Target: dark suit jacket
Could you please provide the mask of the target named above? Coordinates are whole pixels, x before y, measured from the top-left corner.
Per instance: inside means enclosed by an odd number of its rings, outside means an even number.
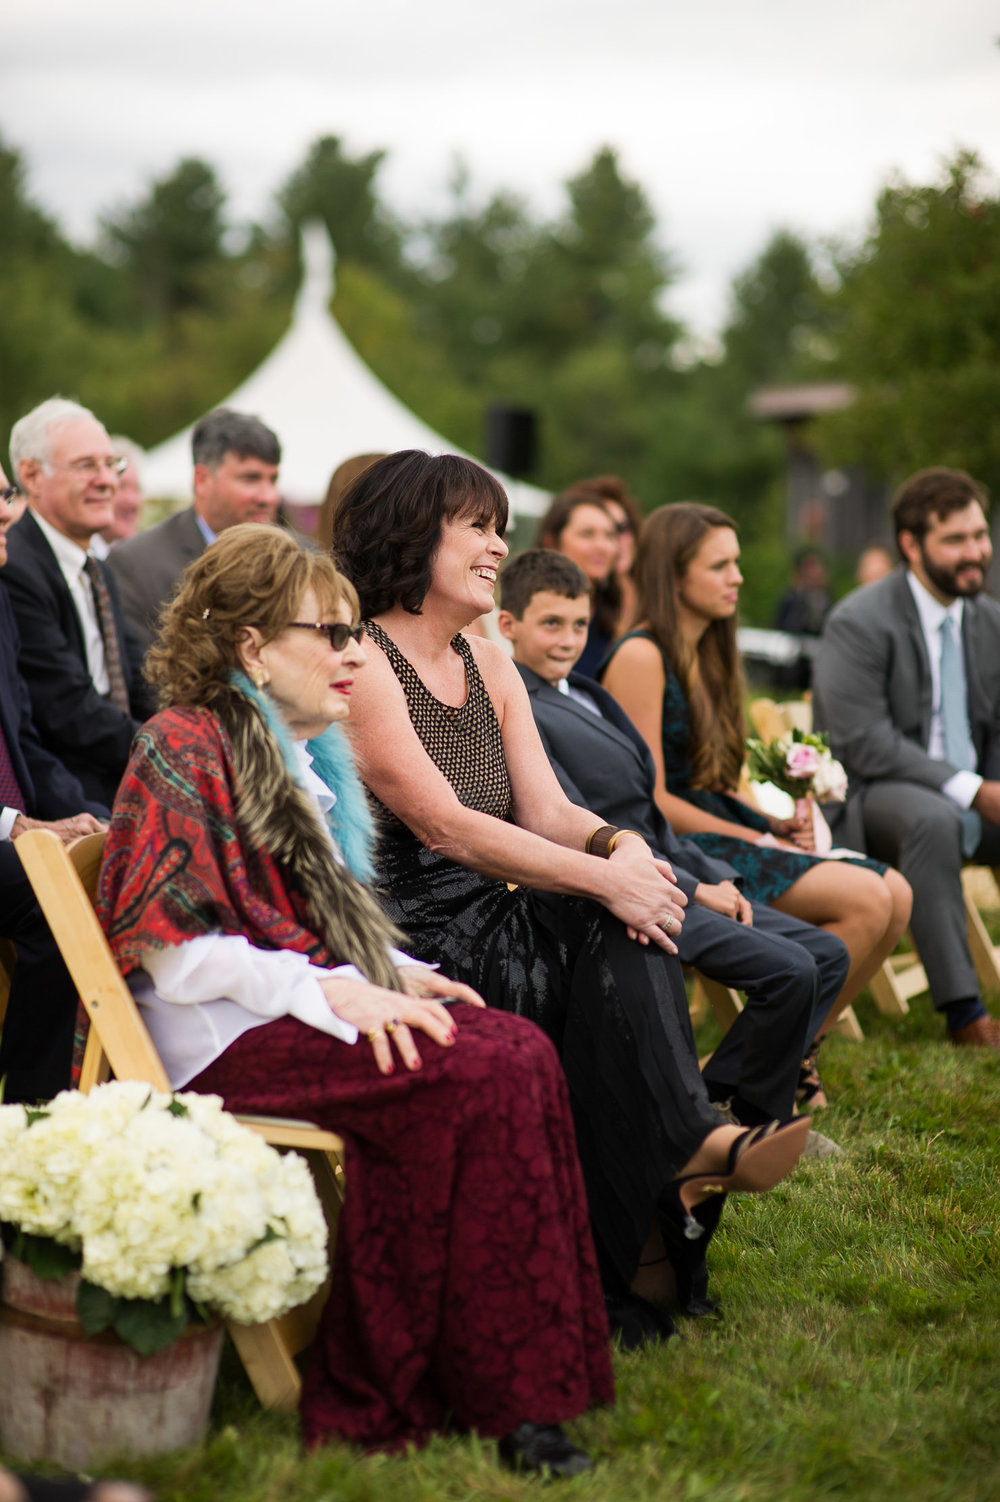
[[[78,779],[88,797],[110,807],[126,764],[134,733],[153,708],[152,693],[140,676],[141,653],[136,640],[126,631],[113,578],[105,565],[101,565],[108,583],[119,637],[123,670],[132,705],[131,715],[115,707],[98,693],[90,678],[79,617],[55,555],[29,510],[7,533],[8,562],[0,572],[0,586],[5,588],[17,622],[21,643],[18,663],[29,692],[33,720],[47,749]]]
[[[157,525],[125,541],[111,551],[109,562],[117,582],[127,625],[136,637],[144,655],[152,642],[160,609],[169,599],[184,569],[205,550],[206,544],[192,507],[167,518]]]
[[[849,795],[844,809],[827,809],[839,837],[852,848],[865,849],[861,795],[868,784],[880,781],[911,782],[937,790],[958,770],[947,761],[931,759],[927,751],[932,711],[932,679],[920,618],[904,569],[900,569],[878,583],[853,592],[836,606],[826,623],[813,671],[814,714],[817,728],[829,731],[832,752],[843,762],[849,778]],[[979,774],[990,779],[1000,778],[1000,604],[985,595],[965,601],[962,627],[969,718]]]
[[[14,615],[6,593],[0,588],[0,723],[16,777],[25,799],[27,815],[44,820],[56,820],[85,811],[107,818],[108,810],[103,804],[88,800],[80,783],[44,746],[32,721],[28,691],[17,665],[20,642]]]
[[[691,898],[697,885],[739,879],[734,867],[706,856],[695,843],[678,838],[654,801],[655,765],[645,741],[612,696],[594,681],[573,672],[568,682],[590,694],[602,712],[597,716],[520,664],[516,664],[530,696],[531,707],[543,746],[562,788],[571,801],[603,816],[609,823],[636,830],[658,854],[665,856],[674,868],[678,886]]]

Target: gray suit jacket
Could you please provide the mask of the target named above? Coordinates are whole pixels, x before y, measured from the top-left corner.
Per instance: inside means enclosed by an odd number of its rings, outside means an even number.
[[[596,715],[557,690],[524,665],[516,665],[527,688],[534,718],[545,750],[563,790],[573,803],[590,809],[620,827],[634,829],[674,867],[678,885],[690,899],[699,883],[713,884],[725,880],[740,880],[737,871],[727,863],[709,858],[695,843],[678,838],[654,801],[655,767],[647,745],[621,708],[599,684],[578,674],[570,674],[570,684],[589,692],[602,712]]]
[[[184,569],[205,550],[206,544],[192,507],[166,519],[162,522],[113,548],[108,559],[117,583],[125,618],[145,654],[153,639],[160,609],[169,600]]]
[[[829,732],[832,752],[843,762],[849,778],[849,795],[844,809],[830,808],[839,837],[852,848],[865,849],[861,797],[866,785],[880,781],[911,782],[937,790],[958,770],[947,761],[932,759],[927,752],[932,712],[932,679],[920,619],[904,570],[900,569],[878,583],[852,592],[828,616],[813,670],[815,726]],[[981,776],[1000,779],[1000,605],[988,596],[966,600],[963,613],[963,638],[969,719]]]

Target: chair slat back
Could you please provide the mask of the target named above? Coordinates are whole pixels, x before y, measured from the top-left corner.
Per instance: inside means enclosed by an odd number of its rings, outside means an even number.
[[[104,834],[90,834],[68,848],[49,830],[32,830],[21,836],[15,845],[35,894],[76,987],[112,1072],[118,1079],[138,1079],[169,1093],[169,1080],[130,991],[121,974],[96,917],[92,901],[103,851]],[[101,1070],[90,1067],[81,1088],[96,1082]]]

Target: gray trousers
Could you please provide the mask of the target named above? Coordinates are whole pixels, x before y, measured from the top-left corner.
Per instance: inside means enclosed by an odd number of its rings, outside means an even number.
[[[863,815],[867,852],[897,867],[914,890],[911,929],[914,944],[925,969],[934,1006],[940,1010],[953,1001],[979,996],[979,985],[969,948],[961,879],[962,864],[960,811],[941,793],[911,782],[885,781],[869,785],[863,792]],[[971,860],[987,865],[1000,864],[1000,826],[984,821],[981,843]]]

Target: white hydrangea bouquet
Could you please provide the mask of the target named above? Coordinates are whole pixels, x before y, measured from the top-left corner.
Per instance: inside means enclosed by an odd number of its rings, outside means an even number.
[[[219,1097],[190,1093],[166,1095],[143,1083],[125,1081],[101,1085],[86,1095],[66,1090],[41,1109],[0,1105],[0,1225],[7,1250],[44,1278],[80,1270],[76,1312],[88,1335],[110,1327],[143,1356],[170,1345],[190,1321],[218,1316],[249,1324],[268,1320],[309,1299],[327,1277],[327,1226],[307,1164],[295,1154],[282,1155],[225,1111]]]
[[[841,763],[832,757],[826,732],[806,732],[796,728],[768,742],[751,738],[748,742],[748,769],[751,780],[771,783],[798,800],[811,795],[818,801],[844,802],[847,791],[847,776]]]

